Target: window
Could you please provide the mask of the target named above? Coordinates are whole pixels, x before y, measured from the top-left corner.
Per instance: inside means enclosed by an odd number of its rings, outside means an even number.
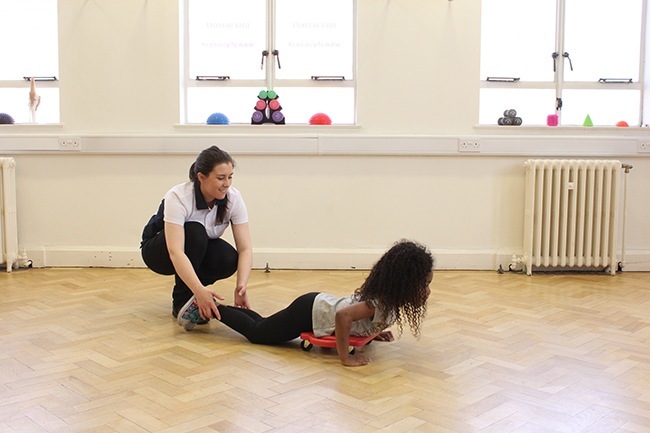
[[[312,115],[321,112],[327,113],[335,124],[354,124],[355,117],[356,2],[348,0],[239,0],[235,2],[223,0],[184,0],[183,33],[181,123],[204,123],[212,113],[223,113],[231,123],[251,124],[260,92],[270,90],[275,92],[286,123],[306,124]],[[265,114],[270,118],[268,108]]]
[[[594,125],[613,126],[620,121],[626,121],[631,127],[643,124],[643,91],[647,73],[644,69],[644,13],[647,0],[548,0],[532,2],[523,2],[519,0],[482,0],[480,124],[496,124],[506,109],[515,109],[526,125],[546,125],[548,114],[558,114],[560,125],[583,125],[588,115]]]
[[[2,45],[2,60],[0,64],[0,112],[8,114],[14,119],[15,123],[59,123],[59,107],[58,70],[58,43],[57,0],[32,0],[4,1],[0,2],[0,40],[4,41]],[[30,82],[23,77],[40,77],[35,81],[36,93],[41,99],[35,114],[35,118],[31,119],[30,102]]]

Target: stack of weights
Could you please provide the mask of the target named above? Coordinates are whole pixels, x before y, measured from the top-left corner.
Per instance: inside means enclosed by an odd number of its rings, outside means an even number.
[[[523,123],[521,117],[517,117],[517,111],[514,109],[508,109],[504,111],[504,117],[500,117],[498,120],[498,125],[507,126],[519,126]]]
[[[272,90],[267,91],[263,90],[258,93],[258,100],[255,105],[255,111],[252,116],[251,121],[252,124],[274,123],[275,124],[285,124],[285,118],[282,112],[282,108],[278,100],[278,96],[276,92]]]

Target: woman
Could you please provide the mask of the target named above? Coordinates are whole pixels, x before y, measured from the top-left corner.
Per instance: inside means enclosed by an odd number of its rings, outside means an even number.
[[[323,293],[309,293],[300,296],[284,309],[266,318],[251,310],[218,305],[221,322],[244,336],[254,344],[279,344],[295,339],[303,332],[313,332],[316,337],[335,334],[337,343],[337,349],[341,362],[347,366],[359,366],[368,364],[370,359],[358,353],[350,354],[348,350],[349,335],[366,336],[377,335],[376,339],[387,341],[393,340],[392,332],[383,332],[396,322],[401,333],[404,321],[408,322],[414,336],[418,336],[421,322],[426,314],[426,304],[430,291],[429,286],[432,280],[433,257],[426,247],[412,241],[401,240],[385,253],[373,267],[364,283],[350,296],[342,298]],[[195,303],[190,299],[179,313],[178,323],[190,331],[201,317]]]
[[[175,186],[166,193],[157,212],[144,227],[141,246],[143,260],[150,269],[159,274],[176,276],[172,296],[172,316],[177,317],[179,311],[191,298],[196,300],[197,307],[203,317],[220,317],[214,298],[224,300],[223,296],[208,287],[218,280],[225,279],[237,272],[236,286],[234,292],[234,306],[250,308],[246,289],[252,266],[252,248],[246,207],[240,192],[231,186],[235,162],[229,154],[214,145],[201,152],[189,170],[189,181]],[[236,249],[220,237],[231,223]]]

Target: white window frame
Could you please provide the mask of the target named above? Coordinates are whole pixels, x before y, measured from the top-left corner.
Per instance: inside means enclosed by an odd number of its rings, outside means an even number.
[[[635,90],[640,92],[638,124],[629,126],[640,126],[647,125],[650,121],[650,65],[645,66],[646,60],[649,56],[650,45],[647,41],[650,36],[648,29],[649,14],[648,5],[648,0],[642,0],[642,8],[641,39],[640,43],[638,80],[631,83],[612,83],[577,81],[565,80],[565,70],[570,67],[567,63],[567,58],[562,55],[566,52],[564,48],[565,28],[565,0],[557,0],[557,20],[555,30],[556,37],[555,46],[555,51],[558,55],[555,65],[554,81],[545,82],[533,81],[488,81],[487,77],[481,76],[480,89],[534,89],[555,90],[556,104],[559,99],[562,104],[563,90]],[[555,108],[561,125],[562,110]]]
[[[57,64],[57,71],[53,71],[55,74],[51,76],[39,76],[34,73],[40,74],[44,71],[34,71],[24,70],[21,76],[17,76],[13,79],[0,80],[0,89],[21,89],[25,94],[25,103],[15,107],[8,106],[4,105],[0,111],[5,111],[14,118],[14,121],[18,124],[43,124],[39,119],[39,113],[36,109],[36,118],[34,123],[32,123],[27,114],[30,111],[28,106],[30,87],[30,78],[35,77],[35,84],[36,94],[41,96],[40,89],[55,89],[59,90],[59,76],[60,64]],[[60,123],[61,111],[60,113],[60,102],[54,112],[56,115],[57,123]],[[21,116],[16,115],[16,113],[11,113],[12,109],[20,110]],[[20,121],[21,117],[29,120],[25,122]],[[56,22],[58,19],[58,13],[53,18]],[[12,61],[12,58],[6,59],[2,61]],[[57,22],[57,38],[59,31]],[[56,4],[57,0],[50,0]],[[51,104],[50,99],[46,103]],[[60,101],[60,91],[58,97]],[[20,35],[15,36],[20,37]]]
[[[180,64],[181,87],[180,92],[180,124],[187,124],[188,113],[187,96],[187,89],[194,88],[225,87],[256,87],[260,89],[278,89],[285,87],[330,88],[354,88],[354,119],[353,124],[357,124],[357,95],[358,57],[357,53],[358,47],[358,11],[357,0],[351,0],[353,4],[353,56],[352,63],[353,77],[340,81],[322,81],[310,79],[276,79],[277,56],[270,54],[276,49],[273,45],[275,40],[274,24],[275,8],[275,2],[280,0],[267,0],[267,50],[269,54],[264,60],[266,75],[265,79],[257,80],[230,79],[226,80],[199,80],[189,75],[190,66],[189,51],[189,0],[180,0],[181,23]]]

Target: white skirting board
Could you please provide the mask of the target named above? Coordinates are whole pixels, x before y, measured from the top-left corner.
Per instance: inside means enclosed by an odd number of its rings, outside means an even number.
[[[268,263],[269,269],[302,269],[361,270],[370,269],[374,263],[383,254],[385,250],[363,249],[281,249],[259,248],[254,250],[254,259],[253,268],[258,269],[265,269]],[[27,257],[35,268],[46,267],[82,267],[135,268],[146,267],[142,260],[139,248],[103,249],[84,247],[48,248],[26,248]],[[438,250],[432,249],[436,261],[435,270],[472,270],[495,271],[501,266],[507,272],[513,254],[521,255],[521,251],[500,252],[485,250]],[[650,272],[650,250],[628,250],[623,270]]]

